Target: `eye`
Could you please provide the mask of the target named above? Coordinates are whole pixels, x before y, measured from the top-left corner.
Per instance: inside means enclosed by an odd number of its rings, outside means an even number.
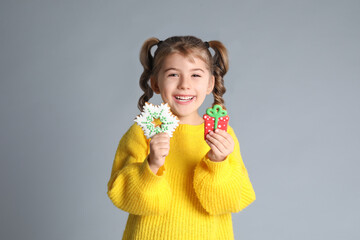
[[[171,73],[167,76],[170,77],[178,77],[178,74],[176,73]]]
[[[193,74],[192,77],[202,77],[198,74]]]

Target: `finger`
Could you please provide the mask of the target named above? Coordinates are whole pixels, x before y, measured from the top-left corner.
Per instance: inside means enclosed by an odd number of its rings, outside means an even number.
[[[223,130],[217,129],[215,131],[216,135],[217,134],[223,138],[221,141],[224,141],[230,145],[231,143],[232,138],[230,134]]]
[[[157,134],[153,137],[163,137],[170,138],[168,134],[169,133],[163,132]]]
[[[218,134],[211,132],[210,132],[207,137],[207,139],[209,139],[212,143],[216,145],[218,149],[222,152],[224,152],[227,147],[226,148],[226,143],[224,138]]]
[[[206,140],[207,143],[210,147],[214,154],[215,155],[217,156],[221,154],[221,153],[217,147],[216,148],[215,144],[213,144],[210,140]]]
[[[170,142],[166,140],[156,139],[158,140],[151,141],[150,144],[154,146],[161,144],[165,144],[169,145],[170,143]]]
[[[226,150],[224,150],[224,146],[216,139],[209,134],[207,138],[207,141],[209,145],[213,150],[214,151],[218,152],[218,154],[224,154],[222,153]],[[209,144],[210,142],[211,144],[211,145]]]
[[[169,144],[167,143],[160,143],[156,144],[155,148],[162,149],[168,149],[169,148]]]
[[[170,137],[169,139],[168,135],[158,135],[154,136],[151,140],[151,142],[155,143],[162,142],[168,142],[170,141]]]
[[[229,143],[226,138],[222,135],[218,133],[214,132],[210,135],[210,136],[214,138],[218,141],[224,146],[228,145]]]
[[[169,154],[169,150],[167,149],[158,149],[155,153],[154,151],[154,156],[159,157],[163,157],[168,155]]]
[[[167,146],[163,147],[157,147],[150,149],[150,152],[159,156],[161,152],[165,151],[168,152],[169,152],[170,148],[169,150],[169,147],[165,147]]]
[[[164,142],[169,143],[170,142],[170,138],[166,136],[161,136],[156,139],[158,142]]]
[[[234,141],[231,135],[225,131],[223,130],[218,130],[215,136],[214,137],[218,136],[221,138],[217,138],[223,145],[228,153],[229,150],[231,153],[234,147]]]
[[[227,132],[223,130],[220,130],[219,128],[218,133],[225,138],[222,142],[224,143],[223,145],[227,148],[225,149],[231,153],[233,151],[235,143],[233,137]]]
[[[168,150],[165,150],[161,151],[160,155],[163,157],[166,157],[169,153],[169,151]]]

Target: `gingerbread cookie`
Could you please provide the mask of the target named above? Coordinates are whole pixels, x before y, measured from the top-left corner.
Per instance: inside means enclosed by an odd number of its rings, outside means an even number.
[[[179,119],[172,113],[168,104],[167,103],[159,105],[154,105],[150,103],[146,102],[140,115],[136,117],[135,122],[143,129],[145,137],[150,138],[159,133],[164,132],[168,133],[171,138],[176,128],[179,124]]]
[[[206,135],[211,131],[213,131],[218,128],[227,131],[228,122],[229,120],[229,116],[227,115],[227,111],[222,109],[223,108],[219,105],[214,105],[214,107],[212,108],[208,108],[206,112],[207,113],[203,115],[204,123],[204,139],[206,139]]]

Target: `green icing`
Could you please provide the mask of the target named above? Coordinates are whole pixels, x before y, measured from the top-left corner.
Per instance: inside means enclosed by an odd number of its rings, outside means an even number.
[[[214,105],[214,107],[212,108],[208,108],[206,112],[208,115],[215,118],[214,129],[214,130],[217,129],[218,121],[219,118],[227,115],[227,111],[222,109],[223,108],[219,105]]]

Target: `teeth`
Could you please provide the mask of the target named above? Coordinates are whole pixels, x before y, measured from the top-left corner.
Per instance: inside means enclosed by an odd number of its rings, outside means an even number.
[[[175,96],[176,99],[181,100],[189,100],[193,99],[193,96],[185,97]]]

